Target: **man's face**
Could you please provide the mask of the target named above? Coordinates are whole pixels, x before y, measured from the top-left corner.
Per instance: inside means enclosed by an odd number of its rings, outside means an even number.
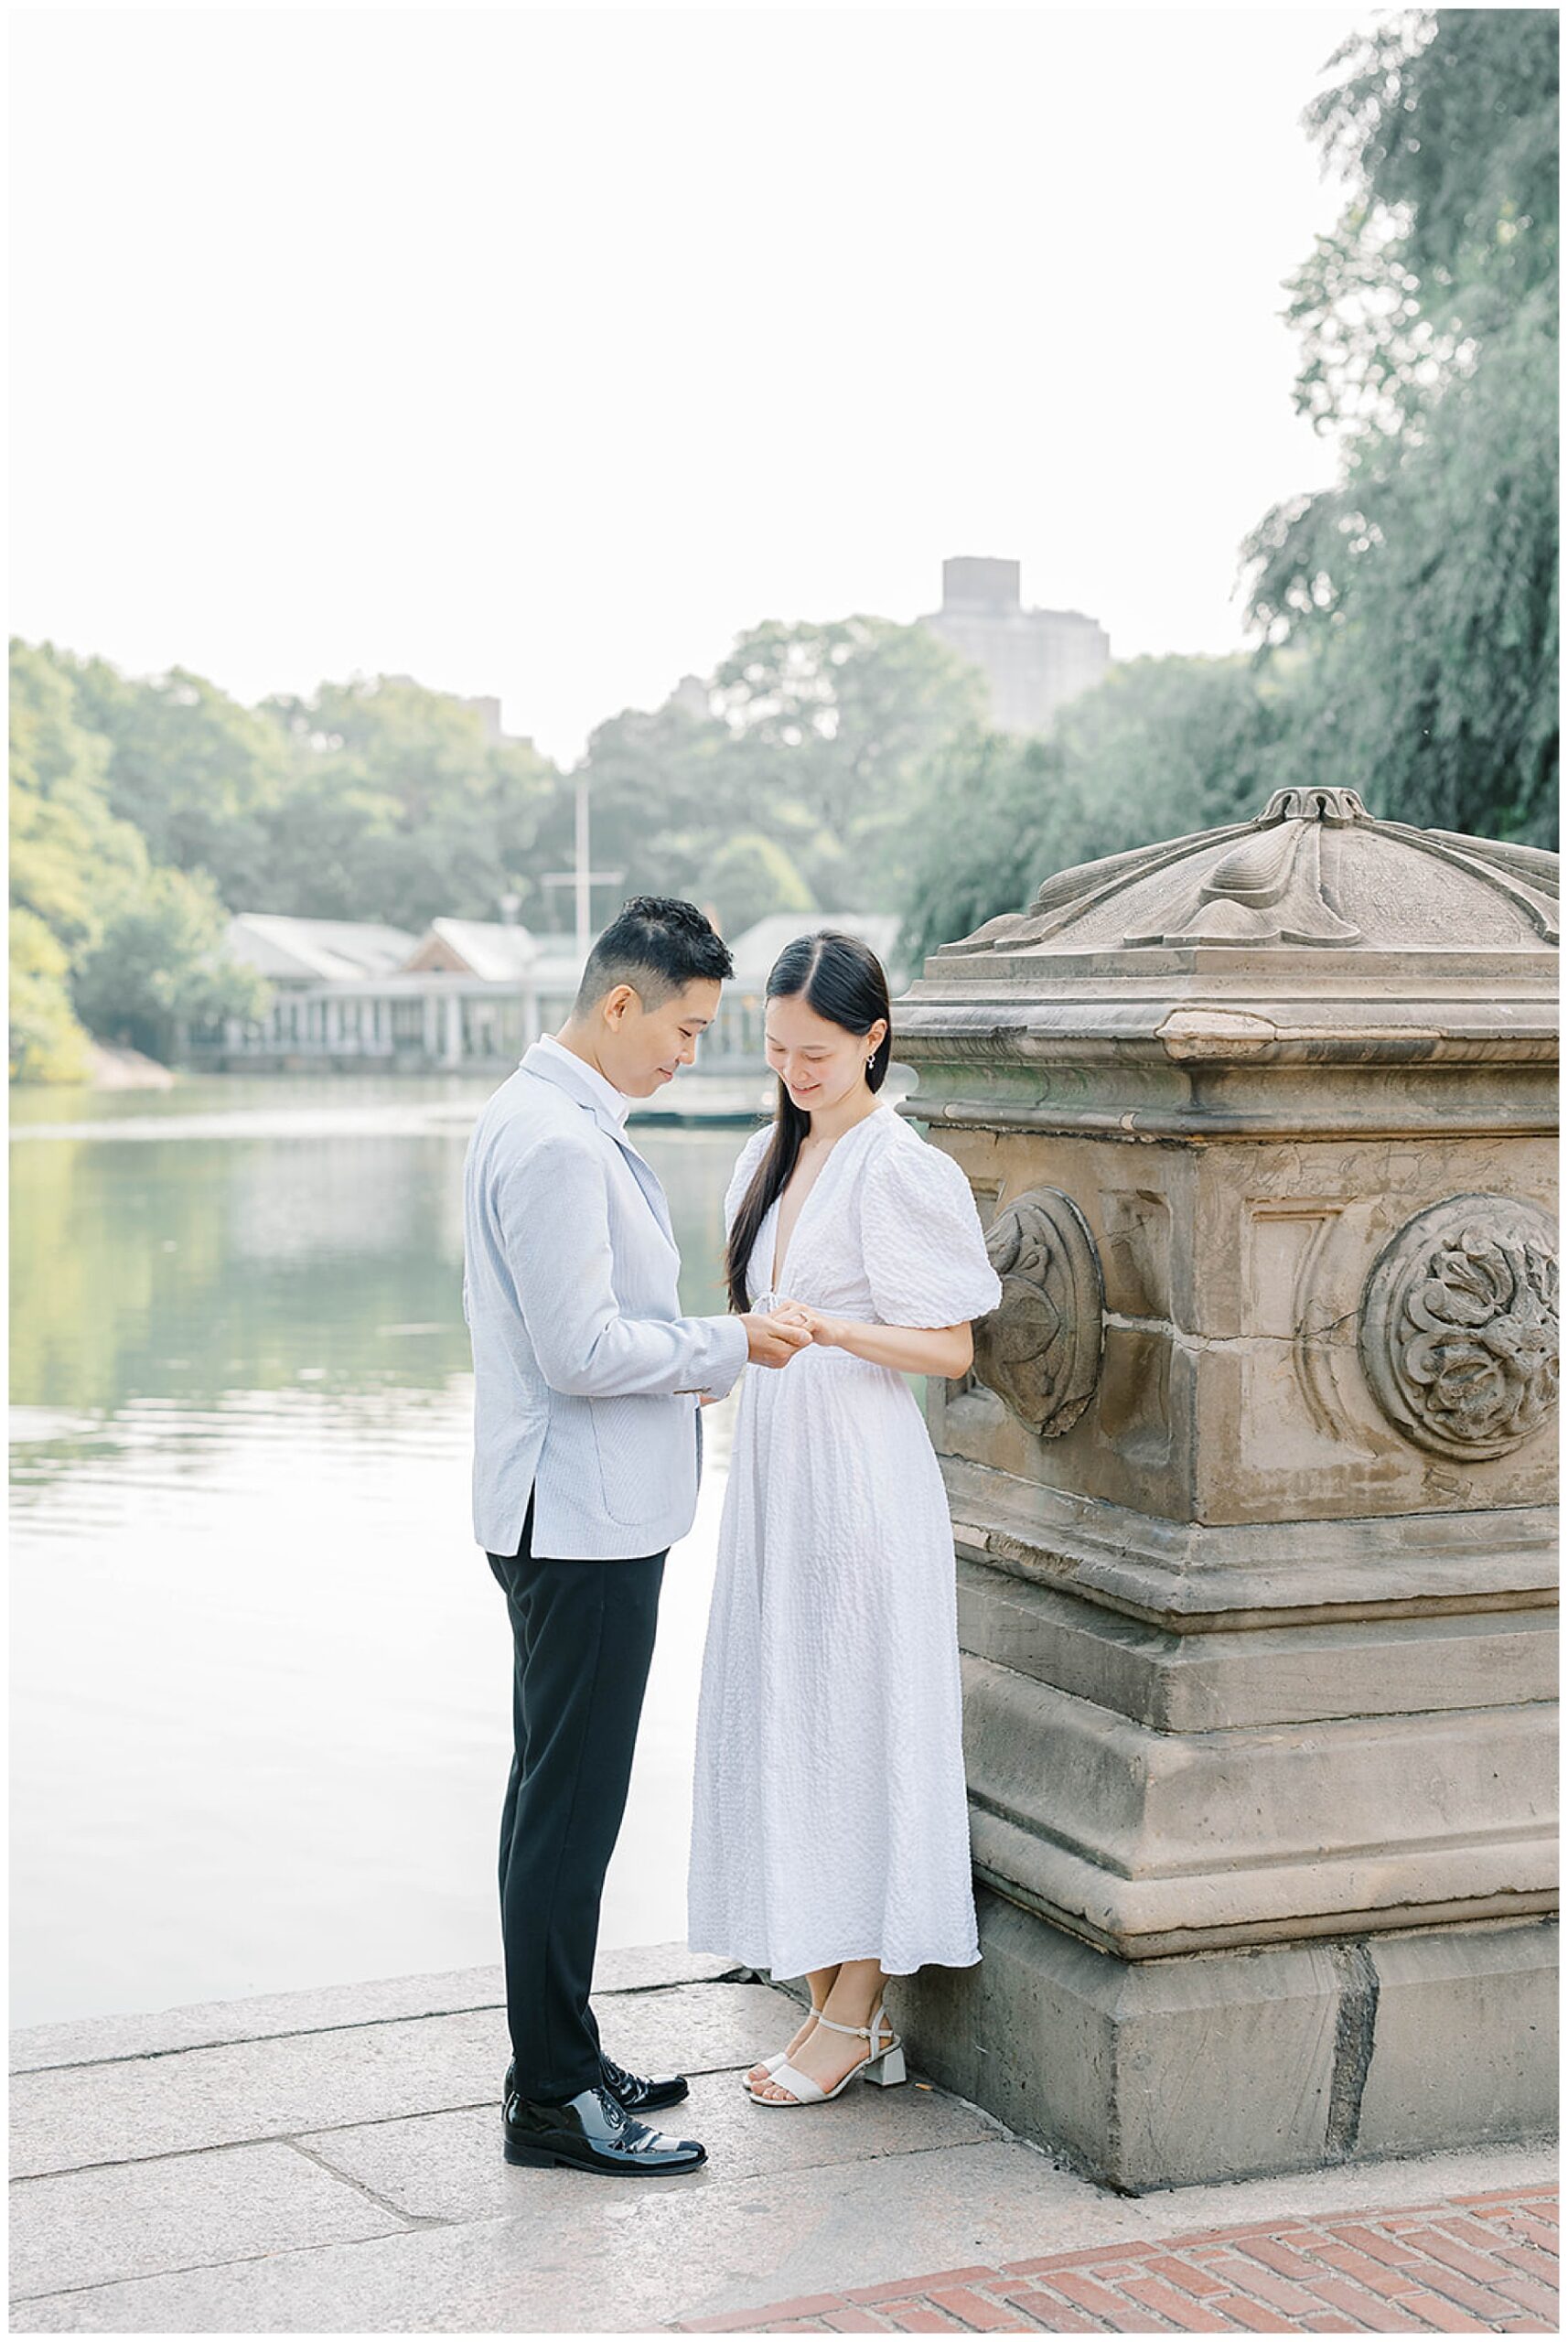
[[[605,1074],[625,1094],[639,1098],[650,1096],[672,1080],[679,1067],[693,1063],[698,1038],[716,1016],[722,988],[717,979],[698,979],[651,1009],[645,1009],[637,992],[628,984],[616,985],[599,1004],[601,1026],[599,1050]]]

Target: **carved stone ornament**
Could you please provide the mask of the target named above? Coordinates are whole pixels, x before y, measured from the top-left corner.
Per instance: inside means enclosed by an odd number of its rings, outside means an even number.
[[[1153,843],[1054,874],[1044,880],[1026,910],[996,916],[963,940],[942,946],[937,959],[987,953],[1069,954],[1180,950],[1389,952],[1552,947],[1557,942],[1558,856],[1546,851],[1378,820],[1348,787],[1282,788],[1254,819]]]
[[[1067,1195],[1052,1187],[1036,1187],[1017,1198],[999,1213],[987,1234],[987,1251],[1004,1287],[997,1309],[975,1324],[973,1373],[1036,1433],[1058,1437],[1079,1420],[1099,1380],[1102,1343],[1103,1285],[1098,1253],[1082,1213]]]
[[[1474,1460],[1500,1456],[1520,1445],[1548,1420],[1556,1403],[1559,1370],[1558,1267],[1554,1224],[1536,1205],[1498,1195],[1465,1195],[1450,1198],[1411,1219],[1382,1251],[1368,1277],[1360,1306],[1359,1353],[1368,1381],[1384,1413],[1409,1440],[1440,1455]]]
[[[1150,932],[1129,931],[1123,938],[1127,945],[1163,944],[1167,946],[1230,941],[1246,944],[1358,945],[1364,940],[1360,929],[1338,916],[1326,892],[1322,856],[1322,836],[1326,824],[1343,825],[1362,818],[1359,799],[1349,790],[1313,792],[1309,803],[1297,802],[1305,792],[1279,792],[1262,819],[1264,825],[1229,850],[1207,874],[1185,907],[1167,910]]]

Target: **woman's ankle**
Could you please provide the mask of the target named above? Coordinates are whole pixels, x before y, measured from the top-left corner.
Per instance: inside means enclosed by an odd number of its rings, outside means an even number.
[[[826,2005],[818,2014],[825,2016],[832,2022],[859,2029],[869,2029],[873,2016],[883,2002],[885,1980],[879,1980],[868,1988],[864,1985],[858,1990],[849,1990],[841,1994],[830,1992]]]
[[[837,1982],[841,1971],[841,1963],[832,1967],[809,1972],[806,1977],[809,1996],[814,2014],[821,2014]]]

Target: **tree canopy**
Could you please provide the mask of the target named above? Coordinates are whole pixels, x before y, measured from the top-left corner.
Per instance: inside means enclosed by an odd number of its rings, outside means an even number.
[[[178,1018],[246,1012],[257,1004],[254,977],[223,959],[225,914],[211,878],[156,862],[140,828],[113,810],[113,740],[83,723],[80,669],[49,650],[13,642],[10,661],[11,739],[11,1071],[14,1079],[68,1081],[86,1074],[89,1031],[158,1052]]]
[[[509,894],[527,895],[535,846],[560,780],[553,766],[526,741],[490,737],[478,708],[400,676],[322,685],[311,699],[274,698],[260,710],[293,748],[292,771],[271,826],[262,893],[242,906],[284,908],[295,915],[376,919],[417,929],[436,915],[494,920]]]
[[[1446,10],[1380,20],[1338,53],[1345,75],[1310,110],[1308,127],[1353,180],[1354,201],[1293,281],[1291,315],[1303,338],[1297,405],[1338,441],[1341,477],[1332,489],[1276,505],[1248,541],[1251,612],[1271,649],[1296,643],[1310,654],[1299,716],[1316,772],[1360,789],[1374,810],[1415,822],[1548,843],[1555,838],[1558,756],[1557,151],[1558,26],[1554,14],[1537,10]]]
[[[591,793],[595,866],[620,869],[623,891],[676,893],[698,901],[731,936],[768,912],[895,908],[907,890],[913,843],[953,745],[977,725],[984,696],[982,677],[923,628],[861,616],[826,624],[766,622],[741,637],[712,679],[686,683],[658,711],[628,711],[595,730],[585,760]],[[561,868],[571,859],[570,795],[564,795],[547,838]]]

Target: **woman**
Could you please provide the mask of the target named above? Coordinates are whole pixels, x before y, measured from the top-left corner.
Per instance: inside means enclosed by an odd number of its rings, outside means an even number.
[[[884,2083],[904,2079],[901,2049],[881,2006],[886,1976],[979,1960],[970,1869],[951,1533],[943,1482],[907,1373],[961,1377],[973,1357],[971,1322],[1001,1300],[973,1200],[960,1167],[878,1097],[892,1050],[888,989],[877,958],[854,938],[825,930],[789,945],[767,980],[766,1053],[780,1081],[776,1116],[742,1150],[725,1199],[729,1295],[736,1310],[771,1310],[808,1328],[812,1339],[780,1374],[745,1377],[731,1460],[699,1710],[689,1909],[691,1945],[811,1982],[812,2011],[781,2054],[751,2069],[745,2085],[758,2104],[799,2105],[838,2094],[857,2071]]]

